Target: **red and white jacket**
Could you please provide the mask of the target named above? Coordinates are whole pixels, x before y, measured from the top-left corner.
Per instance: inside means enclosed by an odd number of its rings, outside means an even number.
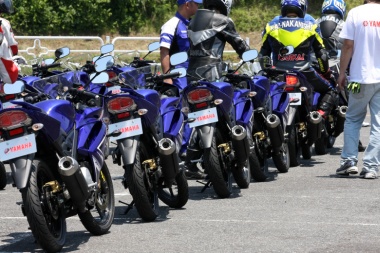
[[[18,69],[17,65],[13,62],[12,57],[13,53],[10,46],[12,42],[17,48],[17,43],[14,39],[12,30],[8,21],[2,18],[0,18],[1,23],[0,30],[0,76],[1,80],[5,83],[13,83],[17,80],[18,74]],[[10,40],[7,40],[9,36]],[[16,52],[17,53],[18,49]]]

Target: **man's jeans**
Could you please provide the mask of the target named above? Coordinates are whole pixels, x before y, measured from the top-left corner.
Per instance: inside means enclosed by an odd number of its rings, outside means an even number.
[[[369,143],[364,154],[363,161],[364,171],[378,171],[378,166],[380,158],[380,83],[374,84],[362,84],[361,87],[360,93],[352,94],[350,91],[348,106],[344,128],[344,145],[341,156],[341,164],[348,160],[358,161],[358,147],[360,130],[367,113],[367,106],[369,106],[371,117],[371,126]]]

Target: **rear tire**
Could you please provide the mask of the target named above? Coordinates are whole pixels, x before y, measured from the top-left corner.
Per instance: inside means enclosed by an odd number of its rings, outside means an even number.
[[[6,187],[7,181],[7,176],[4,164],[1,161],[0,163],[0,190],[4,189]]]
[[[290,126],[286,126],[286,131],[288,134],[288,144],[289,162],[290,162],[289,166],[291,167],[295,167],[300,165],[299,149],[299,145],[298,138],[295,125],[288,125]]]
[[[183,170],[180,170],[175,179],[175,184],[173,184],[171,188],[169,188],[165,187],[165,183],[163,179],[163,178],[159,180],[158,187],[158,195],[159,199],[167,205],[172,208],[181,208],[188,202],[189,194],[188,187],[188,183],[185,174]],[[173,188],[177,189],[176,190],[176,194],[174,193]]]
[[[238,166],[233,167],[232,169],[232,173],[235,181],[240,188],[243,189],[249,188],[249,186],[251,179],[251,172],[249,159],[248,158],[244,164],[244,165],[238,167]]]
[[[221,166],[218,153],[215,134],[212,138],[212,143],[210,148],[204,149],[204,163],[206,167],[212,184],[215,192],[220,198],[227,198],[232,194],[228,187],[228,177]]]
[[[48,201],[43,195],[43,186],[48,182],[55,181],[56,179],[53,175],[50,168],[42,161],[34,160],[33,163],[29,182],[26,188],[22,189],[22,193],[27,219],[34,237],[41,247],[48,252],[59,252],[63,247],[66,240],[66,222],[64,214],[65,212],[62,207],[60,207],[54,196]]]
[[[288,172],[290,165],[290,159],[288,145],[289,144],[283,143],[281,148],[280,151],[275,154],[273,151],[272,155],[272,159],[277,169],[280,173],[284,173]]]
[[[111,176],[108,168],[105,162],[100,172],[99,180],[100,186],[100,192],[97,194],[95,206],[91,209],[83,213],[78,213],[82,223],[87,230],[94,235],[101,235],[106,234],[109,230],[112,224],[114,218],[115,208],[115,201],[113,185]],[[92,216],[97,213],[98,217]]]
[[[322,137],[316,140],[314,144],[315,149],[315,153],[318,155],[322,155],[327,154],[328,142],[329,136],[325,137],[326,136],[322,136]]]
[[[153,194],[150,190],[147,176],[142,166],[140,158],[141,154],[140,152],[141,148],[136,153],[135,164],[126,166],[127,184],[129,188],[130,193],[132,196],[135,203],[135,206],[141,218],[145,221],[150,222],[155,220],[158,215],[154,209],[154,199]]]
[[[249,157],[249,160],[251,172],[251,177],[257,182],[264,182],[268,178],[269,168],[269,167],[266,155],[266,150],[264,150],[264,147],[260,152],[260,144],[259,140],[256,139],[254,145],[252,140],[250,137],[249,141],[251,146],[255,146],[253,151],[252,152]]]
[[[307,160],[311,159],[311,150],[312,146],[307,145],[309,144],[303,143],[301,146],[301,150],[303,159]]]

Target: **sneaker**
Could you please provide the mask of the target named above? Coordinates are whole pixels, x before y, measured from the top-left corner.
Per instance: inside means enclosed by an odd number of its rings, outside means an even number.
[[[343,175],[356,174],[358,173],[358,169],[355,162],[353,161],[347,160],[341,167],[336,170],[336,174],[339,175]]]
[[[371,171],[367,172],[363,170],[362,172],[361,170],[360,177],[361,177],[365,179],[376,179],[377,177],[377,173],[373,171]]]

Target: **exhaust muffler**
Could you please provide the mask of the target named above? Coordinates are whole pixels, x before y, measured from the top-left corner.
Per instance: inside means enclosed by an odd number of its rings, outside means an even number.
[[[343,132],[344,128],[345,119],[347,110],[347,106],[341,106],[337,108],[339,109],[338,110],[337,117],[334,129],[333,136],[333,137],[337,137],[338,136]]]
[[[284,141],[284,134],[280,119],[276,114],[271,114],[266,117],[266,118],[265,122],[267,127],[268,133],[271,143],[271,144],[274,149],[282,147],[282,145]]]
[[[176,146],[174,142],[170,139],[168,138],[164,138],[159,141],[158,145],[158,149],[160,160],[161,169],[164,177],[165,182],[168,187],[171,187],[176,176],[179,172],[179,160],[178,155],[176,151]]]
[[[311,146],[317,139],[321,138],[322,134],[323,127],[323,123],[322,119],[323,119],[320,113],[316,111],[313,111],[312,113],[311,111],[308,118],[309,124],[307,124],[307,143]]]
[[[338,116],[344,118],[346,117],[346,113],[348,108],[347,106],[339,106],[338,109]]]
[[[244,165],[249,156],[250,152],[249,141],[248,143],[247,133],[246,129],[243,126],[237,125],[231,129],[232,135],[232,143],[234,151],[235,157],[237,160],[238,166]]]
[[[67,188],[74,206],[78,208],[83,213],[86,209],[86,201],[89,195],[88,185],[84,176],[80,168],[78,162],[74,158],[67,156],[60,158],[58,165],[61,177]]]

